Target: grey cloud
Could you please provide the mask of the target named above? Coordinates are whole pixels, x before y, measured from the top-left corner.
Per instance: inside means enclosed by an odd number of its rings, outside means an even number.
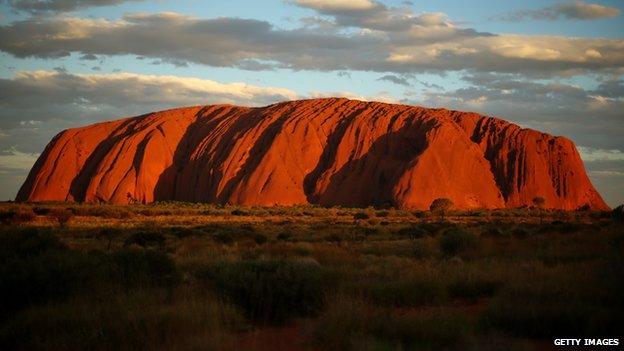
[[[100,19],[82,19],[67,17],[35,18],[14,22],[0,27],[0,50],[21,58],[28,57],[51,58],[77,53],[84,55],[133,55],[160,60],[178,65],[188,62],[220,67],[235,67],[252,70],[286,68],[296,70],[313,70],[330,71],[351,70],[400,73],[435,72],[468,70],[502,72],[521,72],[525,74],[544,75],[579,74],[590,71],[623,69],[624,65],[624,41],[612,39],[589,39],[554,36],[494,35],[458,27],[447,21],[442,14],[422,14],[410,19],[406,30],[364,30],[357,32],[320,32],[304,28],[289,30],[279,29],[264,21],[234,18],[199,19],[173,13],[134,14],[115,21]]]
[[[411,85],[408,80],[404,77],[397,76],[393,75],[385,75],[377,79],[379,81],[387,81],[398,85],[409,86]]]
[[[97,56],[96,56],[92,54],[84,54],[78,59],[83,60],[92,60],[90,61],[98,60]]]
[[[115,5],[126,2],[137,1],[145,1],[143,0],[2,0],[2,2],[6,3],[12,8],[19,11],[24,11],[36,13],[37,12],[67,12],[90,7],[97,7]]]
[[[347,78],[351,79],[351,74],[347,71],[338,71],[337,74],[337,76],[343,78]]]
[[[0,200],[12,198],[27,175],[29,162],[34,162],[33,154],[39,153],[55,134],[64,129],[102,121],[137,115],[147,112],[188,105],[227,103],[243,105],[265,105],[279,101],[295,99],[297,95],[290,90],[270,87],[263,87],[242,83],[222,83],[203,79],[167,76],[157,76],[126,73],[77,75],[64,71],[19,72],[12,78],[0,78],[0,164]]]
[[[553,6],[543,8],[535,10],[524,10],[512,12],[505,14],[501,19],[508,21],[521,21],[529,19],[538,20],[546,20],[553,21],[561,18],[583,20],[593,20],[607,18],[611,18],[619,16],[621,11],[618,8],[605,6],[593,3],[587,3],[583,1],[573,1],[571,2],[560,3]]]
[[[470,85],[453,91],[439,92],[427,91],[422,99],[426,104],[463,110],[471,110],[483,113],[498,115],[503,118],[513,120],[523,125],[555,134],[569,136],[579,145],[602,149],[613,149],[624,150],[624,141],[621,137],[624,133],[624,124],[621,123],[624,98],[604,96],[604,86],[587,90],[567,83],[549,82],[544,83],[525,80],[516,75],[474,74],[463,78]]]

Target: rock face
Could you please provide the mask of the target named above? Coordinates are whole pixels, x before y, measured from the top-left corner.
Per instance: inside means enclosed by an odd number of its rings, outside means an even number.
[[[43,201],[48,200],[127,203],[172,200],[250,205],[290,205],[310,203],[324,205],[389,206],[426,209],[435,198],[448,197],[460,208],[497,208],[530,205],[535,196],[546,198],[546,207],[570,210],[585,206],[595,209],[609,209],[590,182],[574,145],[570,140],[522,128],[502,120],[470,113],[410,106],[330,98],[287,102],[258,108],[218,105],[181,108],[63,131],[51,141],[34,166],[17,196],[18,201]]]

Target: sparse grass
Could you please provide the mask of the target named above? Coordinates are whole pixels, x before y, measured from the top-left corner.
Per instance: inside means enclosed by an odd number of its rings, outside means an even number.
[[[607,213],[520,209],[502,210],[446,211],[443,218],[430,212],[387,209],[302,206],[288,207],[246,207],[168,202],[133,206],[54,203],[0,205],[0,345],[8,350],[155,349],[171,350],[234,349],[242,332],[302,322],[311,348],[353,350],[440,350],[517,349],[534,349],[532,341],[561,337],[617,335],[624,327],[624,298],[624,237],[618,223]],[[62,227],[54,214],[60,211],[72,213]]]

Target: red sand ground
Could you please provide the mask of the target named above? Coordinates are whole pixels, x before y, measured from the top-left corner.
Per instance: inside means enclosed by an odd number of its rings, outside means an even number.
[[[327,205],[390,205],[403,208],[425,209],[438,197],[450,198],[458,208],[497,208],[530,205],[535,196],[546,198],[546,207],[571,210],[586,205],[594,209],[609,209],[589,181],[576,148],[570,140],[523,128],[499,119],[463,112],[333,98],[286,102],[258,108],[219,105],[182,108],[67,130],[56,136],[47,147],[31,171],[17,197],[20,201],[64,200],[71,201],[150,202],[158,200],[196,201],[248,205],[289,205],[309,203]]]

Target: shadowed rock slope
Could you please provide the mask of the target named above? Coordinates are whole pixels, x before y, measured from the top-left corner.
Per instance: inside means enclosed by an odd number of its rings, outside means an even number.
[[[499,119],[463,112],[333,98],[286,102],[258,108],[219,105],[182,108],[62,131],[51,141],[34,166],[17,196],[20,201],[64,200],[71,201],[102,201],[120,203],[172,200],[250,205],[289,205],[310,203],[323,205],[390,206],[426,209],[435,198],[448,197],[460,208],[497,208],[529,205],[535,196],[546,198],[546,207],[571,210],[586,205],[594,209],[608,208],[591,184],[575,146],[570,140],[523,128]]]

